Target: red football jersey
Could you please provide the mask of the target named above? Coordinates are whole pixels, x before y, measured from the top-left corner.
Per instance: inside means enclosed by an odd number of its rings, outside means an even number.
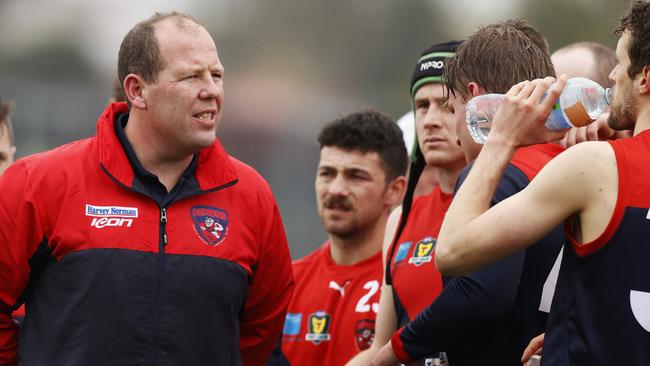
[[[401,305],[404,309],[397,309],[399,325],[404,325],[408,320],[400,316],[401,310],[405,311],[409,321],[413,320],[415,316],[434,300],[442,290],[442,277],[435,264],[435,246],[440,228],[446,211],[451,203],[452,195],[443,193],[438,186],[431,193],[414,199],[408,220],[393,252],[393,257],[389,258],[391,265],[392,286],[395,295],[399,300],[397,307]]]
[[[313,253],[293,263],[295,287],[293,297],[289,306],[283,331],[281,349],[291,365],[342,365],[359,352],[370,347],[374,338],[375,321],[378,310],[380,290],[383,273],[381,251],[366,260],[353,265],[337,265],[331,260],[329,240]]]

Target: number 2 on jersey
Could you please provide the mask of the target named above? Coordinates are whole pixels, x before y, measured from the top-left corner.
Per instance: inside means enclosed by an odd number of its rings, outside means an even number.
[[[373,280],[365,283],[363,288],[369,291],[360,298],[356,305],[355,310],[356,312],[363,313],[369,312],[372,308],[373,313],[378,313],[379,303],[375,302],[371,304],[368,304],[370,298],[374,295],[379,291],[379,281]]]

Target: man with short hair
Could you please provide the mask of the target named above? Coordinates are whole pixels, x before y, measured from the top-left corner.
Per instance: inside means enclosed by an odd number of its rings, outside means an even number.
[[[575,42],[559,49],[552,54],[551,58],[557,75],[566,74],[568,78],[581,77],[595,81],[605,88],[614,86],[608,75],[616,64],[615,52],[607,46],[593,42]],[[575,127],[570,129],[561,141],[562,146],[569,147],[584,141],[594,141],[630,137],[632,131],[616,131],[608,127],[606,122],[609,112],[602,114],[595,122],[583,127]]]
[[[648,220],[650,176],[647,171],[650,160],[650,48],[647,42],[650,37],[650,2],[636,1],[622,18],[616,31],[620,38],[616,47],[617,64],[609,76],[615,83],[608,125],[615,130],[634,129],[634,137],[606,142],[585,142],[572,147],[552,160],[530,185],[520,192],[490,208],[489,202],[500,176],[517,148],[562,137],[563,132],[544,129],[544,122],[565,84],[566,78],[525,81],[514,86],[508,91],[494,119],[489,137],[471,172],[456,196],[443,223],[436,260],[442,272],[452,274],[466,273],[533,244],[557,225],[564,224],[569,244],[565,246],[554,299],[547,327],[542,358],[544,365],[650,365],[650,268],[648,264],[650,253]]]
[[[13,163],[16,150],[12,125],[10,117],[11,109],[11,104],[0,99],[0,175]]]
[[[608,47],[602,44],[594,42],[576,42],[565,46],[557,50],[550,56],[557,75],[565,74],[569,77],[580,77],[587,78],[596,82],[604,87],[610,87],[614,84],[609,80],[609,74],[616,64],[616,56],[614,51]]]
[[[456,40],[431,45],[418,57],[411,77],[409,90],[415,123],[415,137],[411,156],[412,160],[409,169],[409,179],[405,196],[401,205],[392,212],[387,222],[383,249],[385,273],[377,319],[376,337],[372,347],[356,356],[347,365],[367,365],[385,344],[389,342],[391,335],[401,326],[411,321],[425,307],[439,295],[442,288],[442,278],[433,261],[437,235],[444,214],[451,201],[454,184],[465,163],[462,150],[456,143],[453,123],[443,108],[444,92],[442,74],[447,62],[461,42]],[[429,193],[415,197],[415,192],[426,168],[437,177],[437,184]],[[417,364],[427,365],[444,362],[445,354],[439,351],[423,356]]]
[[[390,208],[400,202],[406,183],[405,173],[408,160],[400,128],[392,119],[376,111],[369,110],[348,115],[332,122],[322,129],[318,138],[321,148],[315,183],[317,206],[322,225],[328,234],[328,240],[317,250],[293,264],[296,286],[292,301],[289,306],[281,342],[281,351],[291,365],[343,365],[357,353],[370,347],[374,339],[376,318],[383,272],[381,250],[383,234]],[[269,364],[284,364],[277,358]]]
[[[499,365],[517,364],[523,350],[530,339],[544,330],[553,292],[544,289],[562,245],[562,234],[559,226],[554,232],[539,241],[538,245],[527,251],[519,251],[481,270],[461,277],[446,277],[443,290],[414,320],[392,336],[391,341],[375,359],[374,365],[388,365],[397,360],[406,364],[433,352],[446,351],[450,365],[474,365],[483,363]],[[465,120],[465,103],[474,96],[486,93],[502,93],[519,81],[553,74],[553,69],[543,36],[528,23],[521,20],[509,20],[482,27],[462,44],[448,63],[443,76],[446,82],[448,98],[444,104],[446,112],[455,123],[455,131],[468,163],[472,163],[481,148],[470,136]],[[499,183],[490,203],[494,204],[523,189],[549,160],[564,149],[556,144],[542,144],[518,151],[507,167],[505,178]],[[468,166],[460,174],[455,190],[461,185],[472,167]]]
[[[277,206],[268,184],[251,168],[226,154],[216,136],[223,103],[223,69],[213,40],[204,27],[191,17],[176,12],[156,15],[134,26],[123,39],[118,58],[118,71],[129,104],[111,103],[98,119],[96,136],[17,161],[0,180],[0,293],[0,364],[96,365],[117,364],[232,365],[258,365],[264,362],[274,347],[291,294],[292,278],[288,246]],[[10,321],[10,310],[25,300],[27,313],[19,331]],[[215,241],[199,229],[209,216],[224,229]]]

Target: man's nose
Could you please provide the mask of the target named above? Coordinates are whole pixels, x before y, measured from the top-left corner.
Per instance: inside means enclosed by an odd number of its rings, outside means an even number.
[[[223,88],[222,83],[220,79],[215,80],[210,73],[206,76],[208,77],[204,77],[204,80],[200,94],[200,98],[205,99],[216,99],[220,94]]]
[[[422,123],[425,128],[432,128],[441,127],[442,124],[442,120],[439,109],[432,105],[427,111],[427,112],[422,118]]]
[[[346,180],[343,176],[339,174],[332,181],[329,186],[328,192],[331,194],[347,195],[348,191],[348,186]]]

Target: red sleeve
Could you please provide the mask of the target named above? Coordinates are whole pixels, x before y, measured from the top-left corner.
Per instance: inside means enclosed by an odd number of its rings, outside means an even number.
[[[405,327],[402,327],[395,332],[391,338],[391,343],[392,349],[394,353],[400,362],[404,364],[409,364],[417,360],[412,359],[404,349],[404,345],[400,336]]]
[[[37,216],[36,207],[24,164],[16,163],[6,171],[0,180],[0,344],[0,365],[16,364],[16,359],[18,344],[18,326],[12,321],[11,312],[18,298],[23,291],[30,274],[29,259],[43,238],[43,232]]]
[[[259,259],[256,267],[253,271],[252,279],[244,309],[244,315],[240,324],[240,349],[244,366],[264,365],[277,344],[293,289],[293,279],[290,255],[286,238],[279,211],[272,196],[264,205],[268,210],[259,209],[262,225],[262,234],[259,239],[260,251]]]

